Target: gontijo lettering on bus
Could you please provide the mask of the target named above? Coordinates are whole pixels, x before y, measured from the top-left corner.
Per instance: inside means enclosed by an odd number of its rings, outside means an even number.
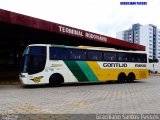
[[[127,64],[125,63],[103,63],[103,67],[127,67]]]

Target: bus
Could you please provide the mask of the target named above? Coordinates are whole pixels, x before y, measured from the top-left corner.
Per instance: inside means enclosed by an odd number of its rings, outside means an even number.
[[[53,86],[61,85],[62,83],[81,82],[99,82],[116,81],[120,83],[128,82],[132,82],[135,80],[139,80],[148,78],[149,74],[148,75],[147,55],[145,51],[118,50],[113,48],[96,47],[88,46],[76,46],[78,47],[72,46],[59,45],[45,44],[33,44],[26,47],[23,54],[21,62],[20,77],[21,82],[25,85],[42,84],[49,84]]]

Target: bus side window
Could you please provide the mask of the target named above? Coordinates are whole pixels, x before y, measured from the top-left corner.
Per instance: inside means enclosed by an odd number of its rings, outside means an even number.
[[[124,53],[124,57],[123,60],[124,62],[128,62],[129,61],[128,54],[129,53]]]
[[[121,62],[123,61],[123,57],[124,57],[123,53],[118,53],[118,61]]]
[[[87,57],[89,61],[90,60],[102,61],[102,52],[98,51],[89,50],[87,53]]]
[[[147,56],[148,55],[144,54],[142,56],[142,60],[145,64],[147,61]]]
[[[103,56],[104,54],[104,60],[107,61],[116,61],[116,53],[112,52],[104,52]]]
[[[70,55],[70,59],[77,60],[86,60],[86,51],[77,49],[70,49],[69,51]]]
[[[128,53],[118,53],[118,61],[123,62],[128,62],[129,61],[128,57]]]
[[[139,54],[140,62],[142,63],[146,63],[147,62],[147,58],[146,54]]]
[[[141,62],[141,55],[139,54],[135,54],[135,62]]]
[[[68,59],[68,50],[64,48],[62,48],[50,47],[50,59],[53,60],[62,60],[65,59],[63,60]]]
[[[131,62],[135,62],[135,55],[133,54],[129,54],[129,61]]]
[[[141,55],[137,53],[132,53],[134,54],[130,54],[130,62],[142,62],[141,59]]]

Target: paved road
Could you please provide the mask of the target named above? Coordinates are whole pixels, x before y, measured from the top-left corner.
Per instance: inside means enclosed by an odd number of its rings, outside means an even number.
[[[0,86],[0,113],[4,114],[6,113],[21,114],[36,113],[51,114],[49,113],[58,114],[64,114],[68,113],[79,114],[89,114],[106,113],[108,114],[113,113],[128,114],[133,113],[131,114],[141,113],[145,114],[150,113],[160,113],[160,76],[152,76],[147,80],[137,81],[133,83],[118,84],[116,83],[94,84],[74,84],[64,85],[60,87],[39,86],[37,87],[34,86],[25,88],[19,85],[20,86]]]

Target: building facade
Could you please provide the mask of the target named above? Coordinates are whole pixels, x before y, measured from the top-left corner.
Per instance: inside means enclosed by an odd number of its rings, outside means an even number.
[[[160,29],[157,29],[157,44],[156,49],[157,47],[157,54],[159,60],[160,58]]]
[[[138,23],[133,25],[132,24],[132,28],[127,30],[121,31],[116,33],[116,37],[119,39],[132,43],[140,44],[140,26],[142,26]]]
[[[57,44],[61,45],[78,46],[83,45],[87,46],[108,47],[127,50],[145,50],[145,47],[141,45],[126,42],[118,39],[103,35],[75,28],[69,26],[56,23],[28,16],[13,12],[0,9],[0,61],[0,80],[3,79],[9,79],[13,78],[18,79],[18,76],[21,62],[22,54],[25,48],[30,44]]]
[[[132,29],[130,29],[119,32],[116,33],[116,37],[119,39],[129,42],[142,45],[146,46],[146,50],[148,54],[148,58],[151,59],[160,59],[160,30],[157,29],[157,26],[150,24],[146,25],[134,24],[133,26],[132,24]]]

